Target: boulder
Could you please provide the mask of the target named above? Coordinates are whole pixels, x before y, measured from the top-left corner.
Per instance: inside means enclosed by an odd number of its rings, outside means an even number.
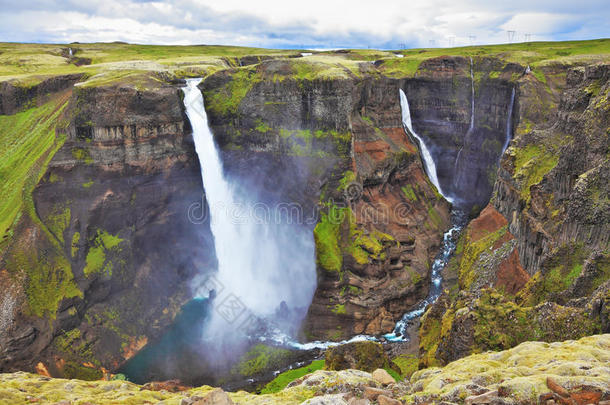
[[[395,380],[386,370],[382,369],[376,369],[372,374],[373,379],[377,382],[383,385],[387,385],[392,384],[396,382]]]
[[[379,342],[364,341],[350,343],[330,348],[326,351],[326,365],[327,369],[332,370],[356,369],[371,372],[377,369],[390,367],[393,365],[384,351],[383,347]]]
[[[391,396],[392,394],[390,391],[378,388],[372,387],[365,387],[364,392],[364,397],[367,399],[375,401],[380,395]]]
[[[221,388],[216,388],[201,399],[194,402],[193,405],[233,405],[234,403],[230,398],[227,393],[225,393]]]
[[[378,400],[378,404],[381,405],[402,405],[402,402],[396,399],[389,397],[385,395],[379,395]]]

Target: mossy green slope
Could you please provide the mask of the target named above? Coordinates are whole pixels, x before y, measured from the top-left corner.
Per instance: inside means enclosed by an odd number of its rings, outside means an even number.
[[[0,115],[0,193],[3,197],[0,201],[0,237],[7,240],[7,232],[11,232],[11,227],[24,208],[33,209],[27,206],[27,202],[30,198],[33,188],[37,184],[53,154],[63,143],[64,139],[62,135],[56,136],[56,128],[59,122],[59,118],[67,103],[67,97],[58,97],[39,107],[33,107],[14,115]]]

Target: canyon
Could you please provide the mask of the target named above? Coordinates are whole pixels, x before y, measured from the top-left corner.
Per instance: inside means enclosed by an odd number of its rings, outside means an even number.
[[[92,72],[83,70],[35,80],[34,84],[7,79],[0,87],[0,118],[9,120],[38,109],[58,113],[46,120],[56,139],[27,172],[20,211],[1,224],[0,285],[5,292],[0,303],[0,371],[26,370],[58,377],[95,379],[117,371],[146,346],[160,339],[195,295],[194,283],[215,274],[218,263],[191,127],[182,99],[185,77],[203,77],[200,85],[211,132],[219,148],[226,179],[239,181],[255,200],[270,206],[287,205],[315,250],[315,290],[309,308],[287,308],[302,313],[303,323],[293,333],[295,339],[340,341],[361,334],[379,336],[391,332],[405,313],[416,308],[429,294],[432,265],[443,242],[443,235],[452,225],[451,210],[456,207],[472,220],[456,240],[456,252],[442,272],[444,292],[425,314],[414,336],[420,367],[439,366],[482,350],[507,350],[527,340],[557,341],[610,332],[608,252],[609,219],[608,190],[609,66],[605,55],[595,60],[540,63],[533,68],[503,52],[482,51],[468,55],[380,55],[371,60],[355,51],[331,52],[327,55],[269,54],[219,58],[217,62],[160,71]],[[435,162],[439,186],[453,205],[431,183],[421,156],[422,145],[403,124],[399,92],[408,97],[412,126]],[[73,48],[86,57],[87,46]],[[11,168],[0,167],[3,177]]]

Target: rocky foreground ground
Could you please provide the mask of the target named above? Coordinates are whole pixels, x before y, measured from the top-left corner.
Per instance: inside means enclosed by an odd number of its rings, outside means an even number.
[[[506,351],[475,354],[453,362],[442,368],[433,367],[417,371],[407,380],[396,382],[382,369],[371,373],[358,370],[324,371],[320,370],[291,382],[285,389],[275,394],[257,395],[242,391],[226,393],[220,389],[211,387],[187,388],[175,383],[150,383],[143,386],[124,381],[89,381],[57,379],[23,372],[0,374],[0,404],[178,404],[182,405],[227,404],[254,404],[363,405],[367,404],[394,405],[416,403],[517,404],[610,404],[610,334],[586,337],[579,340],[552,343],[526,342]]]

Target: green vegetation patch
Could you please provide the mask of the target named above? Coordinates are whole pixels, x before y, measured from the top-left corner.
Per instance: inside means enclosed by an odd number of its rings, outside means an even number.
[[[96,235],[89,248],[86,258],[86,265],[83,271],[86,276],[98,273],[104,273],[110,277],[112,274],[113,266],[112,261],[107,258],[107,253],[112,252],[116,252],[120,250],[119,246],[123,240],[117,236],[112,235],[102,230],[98,230]]]
[[[457,244],[463,249],[458,271],[460,288],[465,290],[469,289],[471,285],[475,280],[477,276],[476,267],[476,263],[482,253],[489,249],[502,237],[507,233],[507,226],[505,226],[473,242],[468,234],[467,234],[459,239],[464,238],[464,241]]]
[[[405,185],[407,186],[401,187],[401,189],[407,200],[412,202],[417,201],[417,194],[416,196],[415,191],[413,188],[410,184]]]
[[[417,356],[409,354],[403,354],[391,360],[395,365],[399,367],[400,371],[400,376],[403,378],[409,379],[414,372],[418,370],[419,360]]]
[[[78,160],[85,163],[86,164],[92,164],[93,160],[88,150],[83,148],[78,147],[74,147],[71,152],[73,157]]]
[[[205,91],[205,96],[206,108],[220,115],[237,115],[239,105],[243,99],[254,85],[261,79],[253,68],[241,68],[232,72],[229,80],[225,83],[223,87],[217,88],[212,91]]]
[[[252,376],[268,370],[290,356],[291,350],[268,346],[261,344],[257,344],[244,355],[238,364],[235,365],[232,371],[238,373],[243,376]]]
[[[65,136],[56,136],[55,129],[60,115],[67,103],[67,98],[63,97],[52,100],[41,106],[29,109],[13,115],[0,115],[0,196],[0,242],[8,239],[15,221],[25,206],[25,200],[30,199],[32,191],[46,170],[48,163],[54,154],[64,142]]]
[[[519,292],[518,299],[526,305],[535,305],[546,300],[556,293],[562,292],[571,286],[579,275],[582,273],[583,265],[587,253],[582,244],[570,244],[561,247],[555,251],[550,259],[544,263],[540,271],[531,278],[523,289]]]
[[[319,266],[329,272],[340,272],[343,260],[342,253],[339,245],[340,233],[340,228],[347,214],[347,208],[340,208],[334,205],[330,205],[327,213],[322,212],[320,221],[314,229],[314,237],[316,248],[316,258]]]
[[[261,394],[270,394],[278,392],[285,388],[290,383],[306,375],[314,372],[323,369],[325,365],[325,359],[315,360],[313,362],[306,366],[286,371],[278,375],[275,379],[270,382],[261,390]]]
[[[542,180],[545,175],[549,172],[557,165],[559,158],[557,151],[548,149],[544,146],[531,144],[521,148],[515,148],[513,152],[515,169],[514,176],[521,184],[521,197],[524,201],[529,202],[530,197],[530,189],[532,185],[537,184]]]

